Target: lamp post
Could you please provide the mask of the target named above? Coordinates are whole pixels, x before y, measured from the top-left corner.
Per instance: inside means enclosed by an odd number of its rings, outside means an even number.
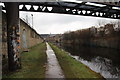
[[[32,29],[33,27],[33,14],[31,14],[32,18]]]

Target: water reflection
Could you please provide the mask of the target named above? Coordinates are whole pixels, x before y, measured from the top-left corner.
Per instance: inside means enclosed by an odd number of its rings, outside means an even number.
[[[62,43],[61,47],[65,50],[70,53],[70,55],[86,65],[91,69],[96,72],[100,73],[103,77],[108,78],[120,78],[120,52],[119,50],[104,48],[96,47],[98,48],[94,47],[80,46],[68,44],[64,44],[64,46]]]

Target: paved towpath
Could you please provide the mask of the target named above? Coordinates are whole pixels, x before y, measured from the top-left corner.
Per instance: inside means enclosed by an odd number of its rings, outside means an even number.
[[[46,53],[47,55],[47,59],[48,63],[47,61],[46,72],[46,78],[65,78],[62,70],[59,64],[54,52],[48,43],[46,43],[47,47]]]

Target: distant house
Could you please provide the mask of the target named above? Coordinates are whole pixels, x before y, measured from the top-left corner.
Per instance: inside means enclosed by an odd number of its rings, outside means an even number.
[[[45,39],[50,42],[56,42],[54,43],[59,42],[61,41],[62,34],[50,34],[50,36]]]

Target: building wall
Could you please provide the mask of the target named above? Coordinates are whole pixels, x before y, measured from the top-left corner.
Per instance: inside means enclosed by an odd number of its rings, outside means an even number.
[[[39,34],[33,29],[27,25],[24,21],[21,20],[20,23],[20,27],[21,25],[20,30],[20,35],[21,33],[20,38],[21,44],[20,42],[21,50],[22,52],[24,49],[25,44],[26,42],[26,47],[29,48],[33,46],[42,42],[43,41]],[[25,37],[22,36],[26,36],[26,40],[25,38],[24,40]],[[27,42],[24,41],[25,39],[26,41]]]
[[[42,42],[43,42],[43,40],[39,34],[26,23],[22,20],[20,18],[20,52],[24,51],[24,50],[29,48]],[[2,43],[3,43],[2,48],[2,53],[4,57],[7,57],[7,25],[6,16],[4,12],[3,14],[2,21],[3,19],[2,24],[3,31],[2,34],[3,38]]]

